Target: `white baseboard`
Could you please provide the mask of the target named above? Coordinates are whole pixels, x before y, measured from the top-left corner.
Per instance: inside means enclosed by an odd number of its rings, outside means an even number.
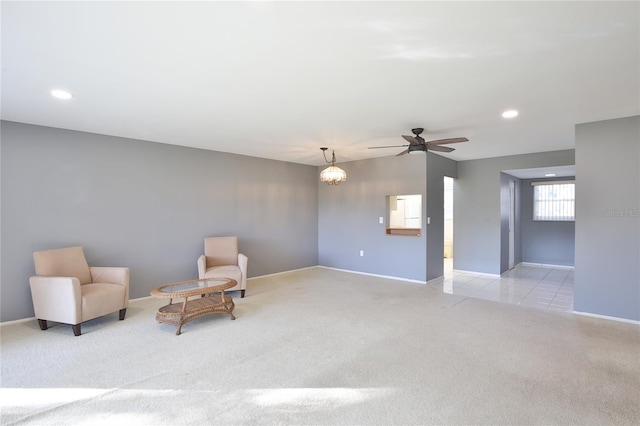
[[[423,281],[403,278],[401,277],[382,275],[378,274],[368,273],[357,271],[349,270],[318,265],[317,267],[344,272],[357,274],[389,279],[410,282],[417,283],[426,285],[426,281]]]
[[[521,262],[515,267],[520,266],[542,267],[567,270],[574,270],[574,266],[563,265],[547,264],[538,263],[526,262]]]
[[[146,296],[133,299],[129,299],[130,304],[132,302],[133,302],[145,300],[149,299],[153,299],[155,297],[148,295],[150,296]]]
[[[640,321],[627,319],[623,318],[603,315],[584,312],[577,311],[573,311],[574,314],[585,316],[602,319],[610,320],[620,322],[628,323],[638,325],[640,325]]]
[[[36,317],[26,317],[28,318],[24,318],[16,320],[1,322],[0,323],[0,327],[7,325],[15,324],[25,322],[36,320]],[[129,302],[135,302],[154,298],[151,296],[145,296],[147,297],[142,297],[133,299],[129,299]]]
[[[3,322],[0,322],[0,327],[7,325],[9,325],[21,323],[35,320],[37,318],[33,317],[28,317],[30,318],[24,318],[16,320],[7,321]]]
[[[440,285],[441,287],[443,280],[444,282],[445,276],[443,275],[435,278],[433,278],[431,279],[426,282],[427,285],[433,284],[437,282],[439,286]]]
[[[247,281],[255,280],[256,279],[263,278],[280,275],[292,272],[300,271],[310,269],[316,268],[320,265],[315,265],[313,266],[307,267],[291,270],[284,271],[275,273],[258,276],[247,278]]]
[[[273,276],[301,270],[310,269],[318,267],[318,265],[314,266],[308,267],[291,270],[270,274],[248,278],[247,277],[247,282],[254,279]],[[36,319],[35,317],[24,318],[10,321],[0,322],[0,327],[6,325],[14,324],[23,322],[32,321]],[[153,296],[147,296],[131,299],[129,300],[130,304],[132,302],[141,301],[149,299],[153,299]]]
[[[256,279],[274,276],[280,275],[292,272],[304,270],[308,269],[312,269],[318,267],[318,265],[314,265],[316,266],[307,267],[291,270],[284,271],[275,273],[258,276],[253,277],[249,277],[248,276],[247,281],[251,281]],[[155,298],[152,296],[145,296],[147,297],[143,297],[134,299],[130,299],[130,302],[135,301],[137,301]],[[240,291],[238,290],[233,290],[236,291]]]

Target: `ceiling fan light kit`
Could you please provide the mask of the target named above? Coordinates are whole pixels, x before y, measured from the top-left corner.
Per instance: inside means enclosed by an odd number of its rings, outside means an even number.
[[[332,165],[323,170],[320,174],[320,178],[321,182],[325,182],[329,185],[338,185],[343,182],[347,180],[347,176],[345,171],[334,164],[336,160],[334,151],[332,151],[332,156],[331,160],[327,160],[326,155],[326,150],[329,148],[323,147],[319,149],[321,149],[326,162]]]
[[[411,130],[414,136],[401,135],[409,144],[394,146],[369,147],[369,149],[389,148],[398,147],[408,147],[396,156],[407,154],[415,154],[426,153],[427,150],[441,152],[451,152],[456,149],[441,145],[464,142],[468,141],[468,138],[464,137],[460,137],[435,140],[426,142],[420,135],[424,130],[423,128],[415,128]]]
[[[414,146],[409,146],[407,154],[421,154],[426,153],[426,151],[422,146],[412,145]]]

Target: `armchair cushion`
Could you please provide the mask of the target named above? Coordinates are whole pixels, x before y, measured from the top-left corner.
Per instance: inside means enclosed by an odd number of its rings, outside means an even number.
[[[101,283],[87,284],[82,286],[82,320],[85,321],[108,314],[126,307],[123,302],[125,297],[125,287],[117,284]]]
[[[212,238],[205,238],[204,248],[206,259],[206,267],[209,268],[214,266],[229,265],[237,265],[238,247],[236,237],[214,237]]]
[[[241,269],[237,266],[233,265],[225,265],[221,266],[216,266],[207,268],[205,274],[203,278],[225,277],[234,279],[238,284],[232,288],[225,290],[227,291],[231,291],[243,289],[242,287],[242,273]]]
[[[86,284],[92,282],[90,270],[85,258],[82,247],[71,247],[69,248],[56,249],[36,252],[33,254],[35,266],[36,275],[41,276],[74,277],[78,278],[81,284]]]

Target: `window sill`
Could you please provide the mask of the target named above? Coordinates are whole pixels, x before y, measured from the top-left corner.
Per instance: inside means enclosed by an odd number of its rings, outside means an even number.
[[[386,234],[388,235],[405,236],[421,236],[421,228],[387,228],[386,230]]]

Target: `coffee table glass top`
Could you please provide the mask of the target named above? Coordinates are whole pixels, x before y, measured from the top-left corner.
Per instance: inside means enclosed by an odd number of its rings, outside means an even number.
[[[235,280],[228,278],[217,277],[213,278],[207,278],[174,283],[161,286],[156,288],[152,291],[152,295],[163,297],[170,297],[185,296],[190,293],[199,294],[207,292],[207,290],[214,291],[219,291],[233,287],[237,284]]]

